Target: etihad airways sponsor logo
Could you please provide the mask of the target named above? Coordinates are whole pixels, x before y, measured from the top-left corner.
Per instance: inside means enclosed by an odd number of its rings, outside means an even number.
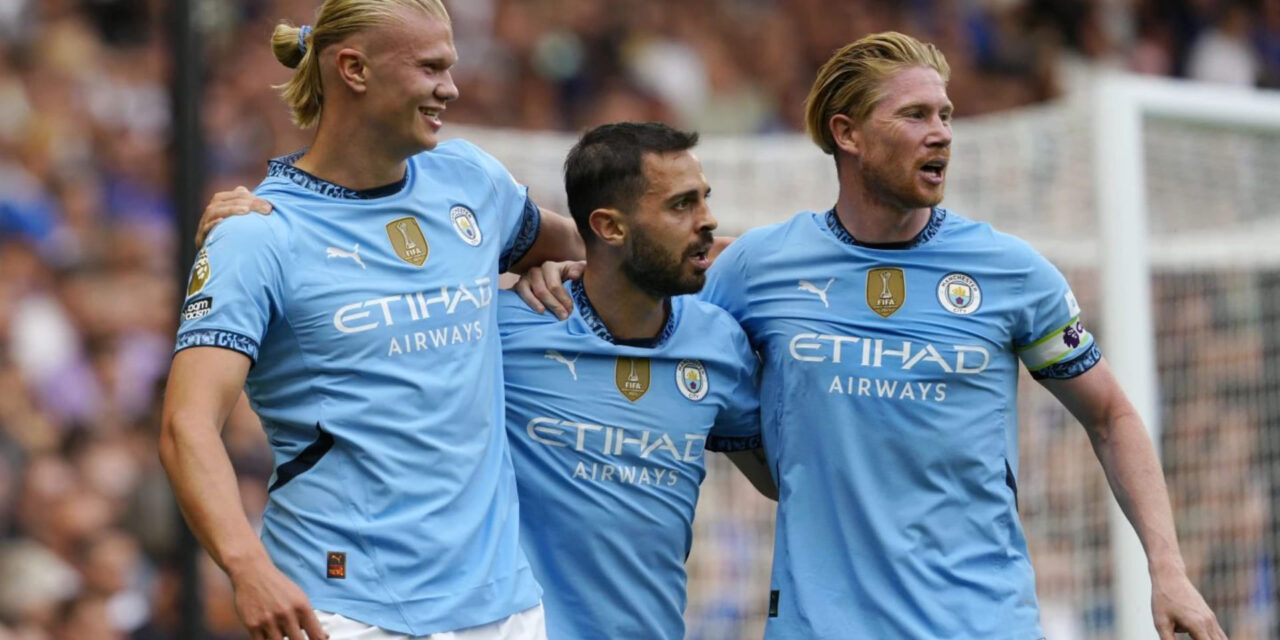
[[[685,434],[675,439],[668,433],[643,429],[578,422],[547,417],[535,417],[527,424],[526,431],[531,439],[546,446],[567,447],[579,452],[587,451],[596,452],[609,456],[635,455],[642,459],[648,459],[664,453],[679,462],[695,462],[702,457],[706,441],[706,435]]]
[[[987,348],[977,345],[941,345],[903,340],[889,340],[859,336],[802,333],[794,335],[789,344],[789,353],[794,360],[805,362],[855,363],[863,367],[878,368],[895,368],[906,371],[916,369],[969,375],[982,373],[990,364],[991,357]]]
[[[401,323],[417,321],[443,315],[451,315],[457,312],[483,308],[492,303],[493,289],[490,277],[476,279],[471,285],[443,286],[438,289],[380,297],[347,304],[338,309],[333,316],[333,326],[344,334],[352,334]]]
[[[532,440],[545,446],[567,449],[583,454],[569,461],[571,468],[565,471],[574,479],[587,482],[676,487],[680,479],[681,463],[690,463],[700,467],[707,439],[705,435],[686,434],[674,436],[660,431],[578,422],[547,417],[535,417],[527,424],[526,432]],[[606,456],[604,460],[599,460],[598,455]],[[618,461],[605,461],[617,457]]]

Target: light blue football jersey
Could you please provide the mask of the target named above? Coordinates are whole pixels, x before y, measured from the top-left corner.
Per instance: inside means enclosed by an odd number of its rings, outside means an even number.
[[[833,214],[801,213],[788,222],[748,232],[715,261],[703,297],[727,309],[739,321],[763,359],[761,388],[764,440],[780,488],[767,638],[771,640],[882,638],[901,640],[1035,640],[1042,637],[1032,569],[1017,512],[1017,363],[1020,358],[1035,375],[1064,378],[1082,374],[1101,358],[1093,339],[1080,323],[1080,310],[1062,274],[1024,242],[939,208],[914,241],[879,247],[857,244]]]
[[[309,596],[312,606],[396,632],[420,635],[486,624],[538,604],[540,592],[518,541],[518,503],[502,418],[501,355],[495,299],[499,269],[527,252],[539,230],[540,212],[498,162],[468,142],[451,141],[409,159],[405,179],[383,188],[359,192],[320,180],[292,166],[298,154],[273,161],[256,194],[274,204],[273,214],[230,217],[214,228],[192,271],[176,347],[216,346],[239,351],[253,360],[245,391],[267,432],[275,463],[261,537],[275,564]]]
[[[686,601],[685,560],[690,550],[692,522],[707,451],[739,451],[761,447],[755,376],[757,361],[738,323],[722,310],[688,296],[671,298],[669,320],[656,340],[627,344],[615,340],[596,314],[579,283],[569,285],[576,307],[567,322],[533,312],[511,292],[500,292],[499,325],[503,340],[508,432],[519,488],[522,540],[542,587],[549,638],[556,640],[640,639],[678,640],[684,637],[683,613]]]

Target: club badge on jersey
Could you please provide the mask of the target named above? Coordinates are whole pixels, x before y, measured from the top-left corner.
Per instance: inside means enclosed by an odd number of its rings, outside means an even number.
[[[683,396],[692,401],[700,401],[707,395],[709,388],[709,379],[705,368],[701,361],[685,359],[679,362],[676,368],[676,380],[679,390]]]
[[[949,312],[960,315],[967,315],[976,311],[981,303],[981,290],[976,280],[964,273],[954,272],[945,276],[940,280],[937,290],[937,296],[940,303]]]
[[[479,245],[482,240],[481,230],[472,211],[466,207],[459,204],[450,209],[450,218],[455,230],[463,241],[467,244],[474,247]]]

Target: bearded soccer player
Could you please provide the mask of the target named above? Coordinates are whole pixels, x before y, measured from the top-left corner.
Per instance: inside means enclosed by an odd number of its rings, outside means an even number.
[[[577,232],[566,217],[544,216],[498,162],[466,141],[437,144],[442,112],[458,95],[449,70],[456,60],[448,15],[438,0],[325,0],[313,28],[277,27],[272,43],[278,60],[296,69],[283,94],[300,126],[319,124],[310,149],[272,161],[257,194],[272,199],[275,215],[235,217],[214,228],[192,271],[164,406],[160,453],[184,514],[201,543],[232,580],[237,612],[253,639],[448,637],[452,640],[545,639],[539,588],[518,541],[518,504],[502,418],[501,361],[494,297],[499,271],[581,252]],[[220,430],[243,387],[268,434],[275,462],[260,541],[245,516]]]
[[[566,322],[533,311],[512,292],[500,292],[499,327],[503,343],[508,430],[520,499],[522,544],[543,587],[549,637],[561,640],[610,638],[683,639],[686,592],[685,560],[690,552],[694,511],[705,470],[705,451],[724,451],[766,495],[774,492],[761,449],[755,374],[758,362],[739,326],[724,310],[690,296],[703,287],[715,222],[706,199],[710,189],[692,149],[698,137],[657,123],[604,125],[586,133],[568,155],[564,172],[569,208],[586,243],[588,257],[583,278],[570,286],[575,311]]]
[[[1063,275],[1025,243],[940,207],[950,155],[952,105],[947,96],[948,64],[935,47],[894,32],[866,37],[839,50],[819,72],[807,102],[808,133],[834,159],[841,189],[832,210],[800,213],[787,222],[748,232],[724,250],[711,270],[704,297],[728,310],[740,323],[763,359],[761,395],[765,442],[780,490],[767,640],[803,640],[859,637],[904,640],[1036,640],[1042,637],[1032,569],[1017,512],[1016,388],[1019,359],[1083,424],[1121,506],[1145,547],[1152,581],[1154,622],[1164,640],[1183,630],[1198,640],[1226,638],[1208,607],[1188,579],[1177,542],[1162,472],[1148,435],[1103,358]]]

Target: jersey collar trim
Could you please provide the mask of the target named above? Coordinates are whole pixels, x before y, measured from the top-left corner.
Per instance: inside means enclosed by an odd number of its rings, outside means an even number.
[[[833,206],[824,216],[825,223],[834,236],[843,243],[850,245],[875,249],[892,250],[900,250],[916,248],[926,243],[934,237],[941,227],[947,216],[947,211],[939,207],[932,207],[930,214],[930,219],[924,228],[912,239],[904,242],[878,243],[862,242],[858,240],[847,230],[839,219]]]
[[[657,348],[666,343],[674,333],[678,323],[677,314],[671,299],[666,300],[668,311],[666,324],[656,337],[645,339],[631,340],[617,338],[613,336],[595,310],[588,297],[581,280],[577,280],[569,282],[569,291],[576,309],[587,327],[598,337],[610,344],[643,348]]]
[[[400,180],[386,185],[363,190],[353,189],[327,181],[294,166],[295,162],[305,153],[306,149],[268,160],[267,177],[282,177],[310,191],[329,197],[338,199],[361,200],[385,197],[399,193],[408,182],[408,169]]]

